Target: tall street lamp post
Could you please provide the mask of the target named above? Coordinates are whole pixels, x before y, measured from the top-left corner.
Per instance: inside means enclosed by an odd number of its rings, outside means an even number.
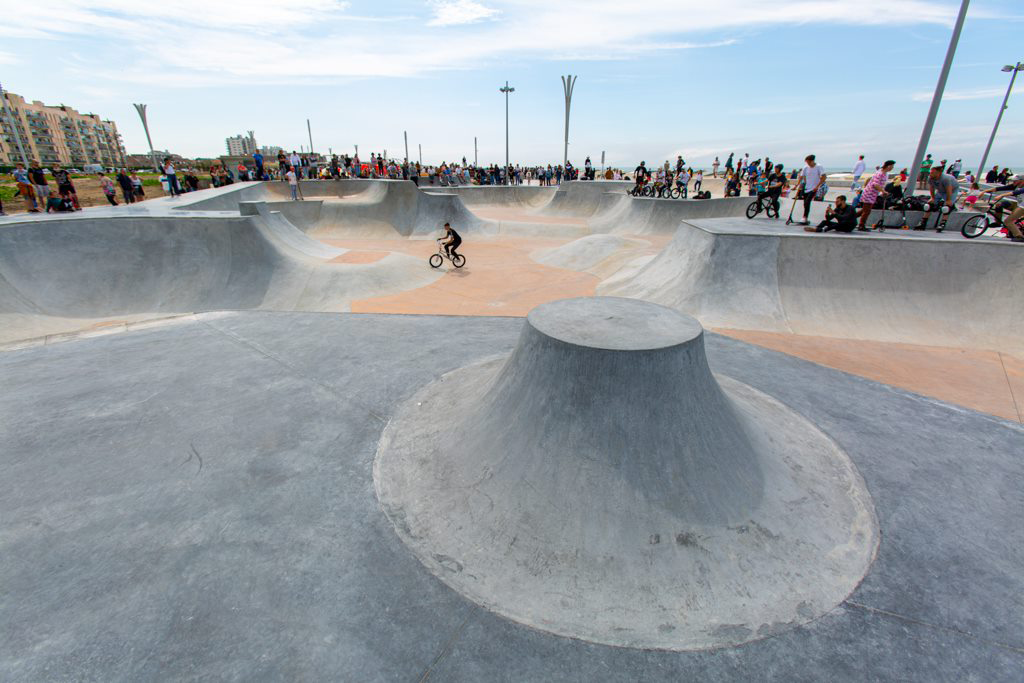
[[[988,157],[1004,112],[1007,108],[1008,99],[1011,93],[1017,73],[1024,70],[1024,62],[1017,62],[1014,66],[1006,65],[1000,69],[1004,72],[1012,72],[1011,79],[998,114],[991,134],[981,159],[976,176],[979,180],[984,177],[985,165]]]
[[[506,80],[506,85],[498,90],[505,94],[506,102],[506,148],[505,181],[508,185],[509,151],[509,93],[516,91],[512,86],[511,88]]]
[[[563,84],[563,88],[565,96],[565,131],[564,142],[563,169],[567,168],[567,154],[569,130],[569,124],[571,99],[577,77],[570,75],[561,77]]]
[[[969,0],[962,0],[960,8],[947,51],[944,63],[934,92],[932,101],[912,164],[909,169],[911,186],[911,193],[915,187],[921,164],[923,160],[937,114],[958,42],[968,9]]]

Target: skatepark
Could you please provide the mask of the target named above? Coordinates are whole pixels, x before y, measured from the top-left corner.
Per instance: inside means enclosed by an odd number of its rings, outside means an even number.
[[[816,234],[763,217],[745,218],[749,197],[697,200],[630,197],[628,181],[567,182],[557,186],[417,186],[408,181],[346,180],[301,182],[303,201],[292,201],[281,182],[245,183],[122,207],[0,219],[0,440],[6,477],[0,488],[2,677],[9,680],[183,678],[385,680],[661,680],[778,678],[796,680],[1017,680],[1024,663],[1023,487],[1024,305],[1004,288],[1024,276],[1023,247],[997,237],[962,239],[954,216],[947,231]],[[460,231],[465,267],[428,265],[445,221]]]

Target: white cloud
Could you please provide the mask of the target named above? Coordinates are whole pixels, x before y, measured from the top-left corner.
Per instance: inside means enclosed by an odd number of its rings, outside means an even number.
[[[616,60],[649,58],[660,52],[716,47],[736,42],[729,34],[737,30],[807,23],[912,25],[950,23],[955,15],[955,5],[921,0],[794,0],[782,3],[765,3],[761,0],[722,0],[688,4],[673,0],[648,0],[642,12],[620,0],[434,0],[424,5],[426,17],[353,15],[353,3],[324,0],[285,3],[275,0],[177,0],[173,3],[132,0],[62,0],[60,21],[32,12],[7,13],[0,28],[0,38],[27,38],[65,44],[86,37],[119,46],[119,69],[85,60],[65,60],[68,75],[106,76],[112,82],[159,83],[169,87],[259,84],[325,83],[364,77],[407,77],[433,71],[481,66],[508,58],[562,60]],[[484,21],[500,15],[502,21]]]
[[[944,91],[943,97],[943,101],[990,99],[1004,97],[1006,92],[1005,88],[979,88],[971,90],[962,90]],[[923,92],[917,92],[912,95],[912,100],[922,102],[930,102],[933,96],[933,92]]]
[[[9,52],[0,51],[0,65],[16,64],[20,62],[20,60],[17,55]]]
[[[433,9],[433,18],[428,22],[428,26],[451,26],[475,23],[496,16],[500,11],[485,6],[473,0],[433,0],[429,3]]]

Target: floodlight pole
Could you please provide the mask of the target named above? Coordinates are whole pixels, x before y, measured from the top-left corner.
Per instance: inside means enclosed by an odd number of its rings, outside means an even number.
[[[569,134],[569,126],[571,99],[577,77],[570,75],[561,77],[565,96],[565,131],[564,142],[563,169],[567,168],[567,153]]]
[[[499,91],[505,93],[506,103],[506,153],[505,176],[506,184],[508,184],[509,153],[509,94],[515,91],[515,88],[509,86],[507,80],[504,87],[499,89]]]
[[[909,171],[910,186],[912,195],[916,186],[921,164],[924,157],[941,100],[966,16],[970,0],[962,0],[960,8],[947,51],[944,63],[933,96],[932,101],[915,155]]]
[[[134,104],[133,106],[135,107],[141,119],[147,139],[149,145],[151,158],[155,170],[159,173],[161,170],[156,160],[154,148],[152,143],[148,127],[147,112],[146,114],[147,104]]]
[[[477,138],[478,137],[474,136],[474,167],[478,167],[478,155]]]
[[[314,154],[313,153],[313,143],[311,133],[311,128],[310,121],[307,117],[307,129],[310,143],[309,150],[310,155]]]
[[[28,161],[17,126],[12,113],[8,109],[5,96],[1,85],[0,87],[0,105],[10,124],[22,160],[26,168],[29,166]]]
[[[405,148],[405,160],[407,163],[409,158],[408,147],[408,140],[407,131],[403,131]]]
[[[981,159],[976,176],[979,180],[984,177],[985,165],[987,160],[1002,117],[1003,113],[1007,108],[1008,99],[1012,91],[1017,73],[1024,70],[1024,62],[1017,62],[1014,66],[1007,65],[1002,68],[1003,72],[1012,72],[1010,82],[986,147]]]

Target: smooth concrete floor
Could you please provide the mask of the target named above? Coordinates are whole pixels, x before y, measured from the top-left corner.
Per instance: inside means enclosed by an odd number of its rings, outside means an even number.
[[[876,561],[852,596],[824,617],[786,633],[736,648],[686,653],[621,649],[547,635],[495,616],[447,589],[410,555],[382,513],[374,494],[371,469],[379,435],[398,404],[442,373],[514,347],[523,321],[517,318],[253,312],[203,315],[145,329],[0,353],[0,651],[0,681],[70,680],[623,681],[651,680],[908,681],[1020,681],[1024,673],[1024,426],[926,398],[730,338],[709,333],[706,348],[713,368],[774,396],[814,422],[846,450],[863,475],[877,509],[882,539]]]

